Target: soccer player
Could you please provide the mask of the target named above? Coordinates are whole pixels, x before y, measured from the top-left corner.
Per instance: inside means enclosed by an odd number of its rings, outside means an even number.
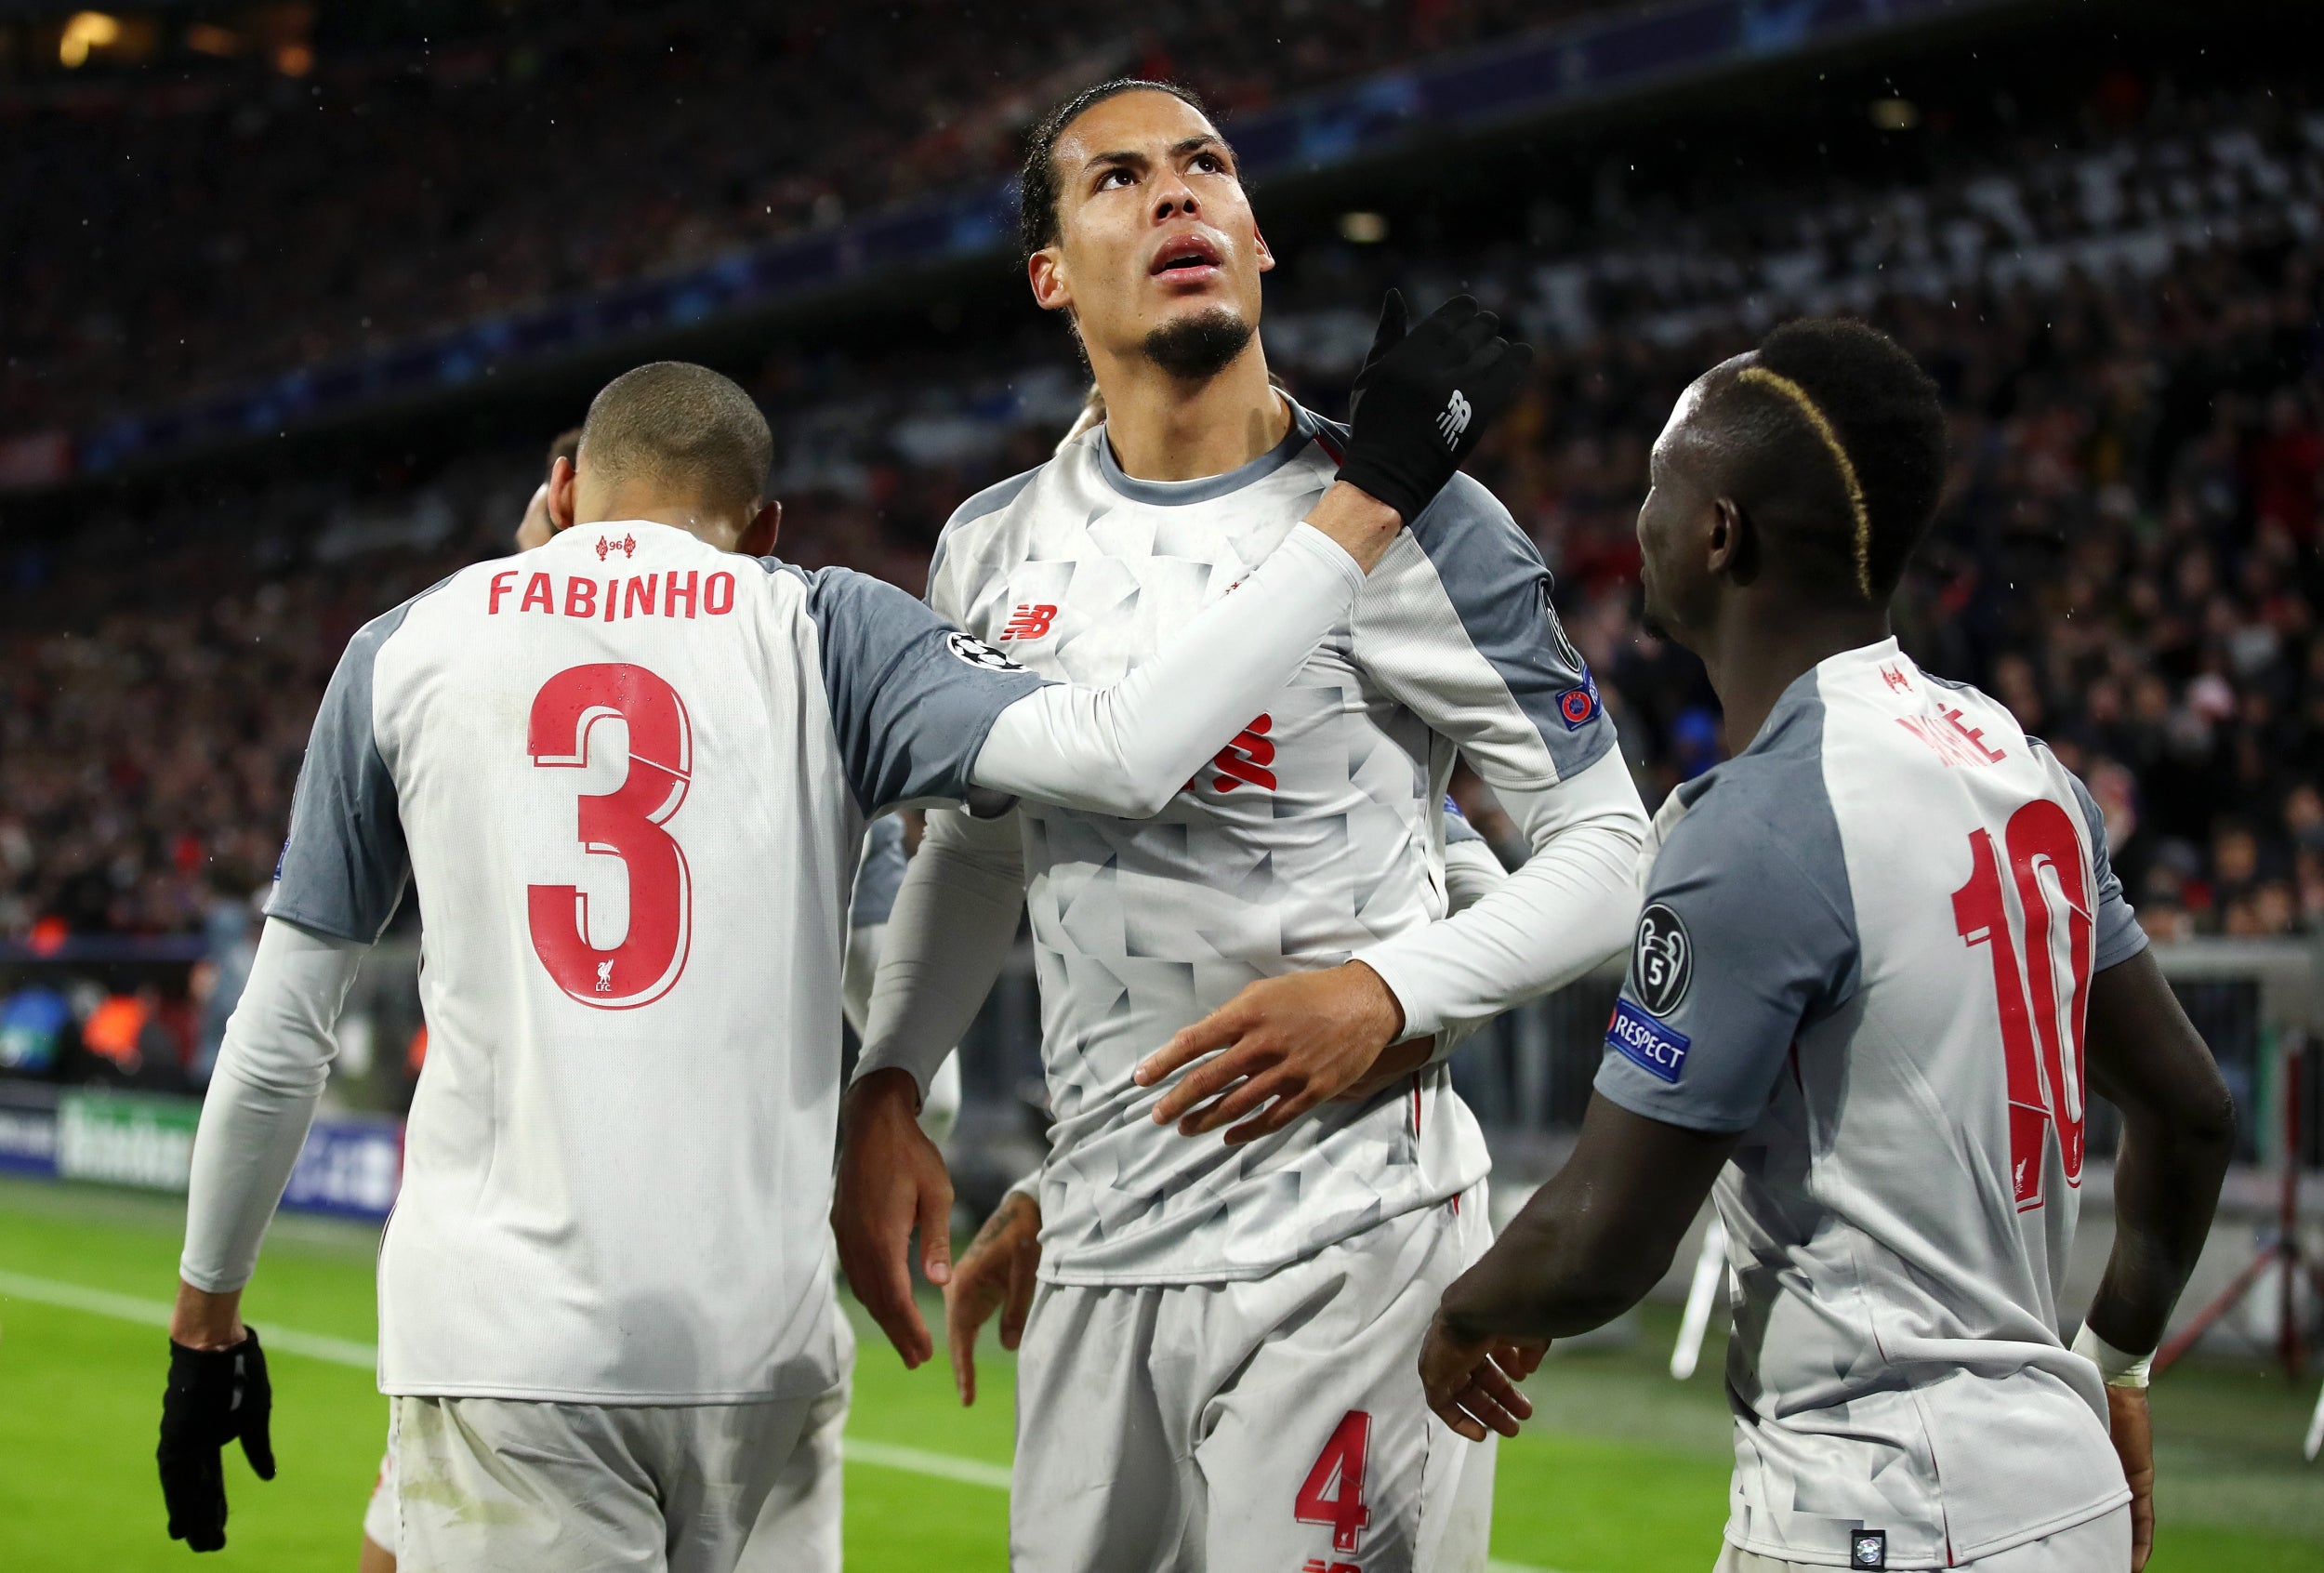
[[[198,1135],[159,1458],[173,1533],[205,1550],[224,1543],[220,1447],[238,1435],[260,1474],[271,1474],[265,1361],[239,1302],[328,1068],[331,1026],[361,958],[416,879],[429,942],[421,985],[433,1044],[409,1120],[403,1186],[381,1250],[380,1385],[392,1398],[402,1557],[428,1568],[837,1566],[836,1464],[815,1449],[818,1409],[839,1387],[826,1226],[846,899],[866,818],[901,802],[1015,793],[1129,816],[1153,812],[1338,620],[1401,523],[1395,507],[1344,485],[1170,648],[1109,689],[1050,685],[876,579],[735,558],[723,550],[771,514],[759,502],[772,445],[764,418],[741,389],[704,368],[662,363],[617,377],[592,403],[576,466],[558,465],[550,507],[561,533],[536,552],[467,568],[358,632],[319,712],[252,981],[230,1028]],[[1353,442],[1433,491],[1459,461],[1435,422],[1455,389],[1492,413],[1512,394],[1508,346],[1442,319],[1422,325],[1393,369],[1395,395]],[[1218,643],[1243,653],[1235,673],[1210,671]]]
[[[560,459],[570,465],[577,454],[582,430],[577,428],[566,430],[553,440],[548,452],[548,472],[530,498],[514,536],[515,549],[521,552],[534,549],[548,543],[556,532],[549,511],[550,483]]]
[[[1633,864],[1646,821],[1589,675],[1558,628],[1540,557],[1483,487],[1459,476],[1425,507],[1321,652],[1250,712],[1241,734],[1151,821],[1031,805],[994,821],[935,811],[891,919],[863,1065],[846,1101],[836,1227],[851,1284],[910,1365],[933,1353],[910,1293],[908,1238],[917,1218],[927,1276],[946,1280],[950,1191],[940,1156],[912,1122],[921,1086],[987,992],[1028,905],[1037,962],[1054,1140],[1037,1201],[1039,1288],[1021,1347],[1011,1539],[1016,1566],[1036,1569],[1481,1566],[1486,1544],[1490,1458],[1463,1458],[1413,1388],[1408,1363],[1438,1291],[1484,1249],[1486,1148],[1443,1060],[1468,1026],[1618,951],[1634,912]],[[1049,462],[964,503],[939,542],[931,604],[1042,673],[1100,682],[1149,654],[1276,541],[1335,480],[1396,492],[1332,426],[1271,388],[1257,329],[1268,253],[1225,140],[1188,94],[1127,80],[1085,91],[1041,123],[1023,165],[1023,242],[1036,300],[1067,316],[1102,390],[1106,416]],[[1457,754],[1466,754],[1529,833],[1533,860],[1466,912],[1446,919],[1440,804]],[[1244,1040],[1220,1058],[1249,1074],[1223,1101],[1181,1110],[1171,1102],[1214,1065],[1161,1087],[1136,1079],[1142,1060],[1251,984],[1297,1042]],[[1392,300],[1374,355],[1393,355],[1404,317]],[[1354,416],[1359,435],[1379,391],[1367,369]],[[1221,679],[1244,655],[1223,644],[1212,655]],[[1458,402],[1442,412],[1447,436],[1468,417]],[[1184,1116],[1192,1141],[1155,1122]]]
[[[1728,1374],[1736,1463],[1721,1569],[1972,1567],[1986,1573],[2123,1573],[2143,1564],[2152,1538],[2146,1365],[2206,1236],[2233,1137],[2232,1107],[2208,1051],[2173,998],[2110,868],[2101,813],[2079,781],[1987,695],[1923,672],[1889,634],[1888,601],[1939,499],[1945,433],[1935,389],[1904,350],[1859,323],[1789,324],[1688,389],[1657,444],[1639,526],[1647,615],[1705,660],[1737,754],[1678,790],[1662,811],[1627,976],[1576,1151],[1480,1262],[1447,1290],[1420,1360],[1430,1401],[1463,1434],[1512,1434],[1527,1410],[1486,1344],[1578,1334],[1629,1308],[1657,1279],[1713,1185],[1737,1284]],[[2113,1256],[2078,1339],[2063,1342],[2059,1302],[2084,1169],[2085,1086],[2121,1110]]]
[[[896,820],[891,816],[875,822],[867,833],[852,906],[843,1002],[851,1024],[861,1030],[861,999],[868,999],[868,976],[858,985],[856,979],[876,964],[879,928],[865,926],[867,891],[876,902],[900,879],[903,850]],[[358,1573],[395,1573],[398,1516],[396,1468],[391,1446],[383,1457],[363,1515]],[[549,509],[550,489],[560,459],[570,468],[577,456],[582,431],[578,427],[561,432],[548,447],[548,472],[530,498],[514,536],[515,549],[521,553],[547,545],[558,531]],[[779,504],[757,516],[734,545],[735,551],[755,557],[772,552],[780,522]],[[828,1404],[818,1424],[818,1445],[836,1449],[847,1409],[844,1398]],[[931,1134],[940,1139],[948,1129],[941,1095],[946,1080],[940,1072],[937,1094],[931,1096]],[[958,1085],[957,1064],[951,1068],[952,1108],[957,1109]],[[843,1337],[843,1366],[852,1366],[852,1340]],[[878,921],[884,926],[884,905]]]

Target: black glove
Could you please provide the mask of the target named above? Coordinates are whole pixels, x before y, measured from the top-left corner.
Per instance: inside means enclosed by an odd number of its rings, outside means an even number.
[[[223,1481],[221,1449],[236,1437],[257,1477],[271,1481],[276,1473],[269,1434],[271,1398],[265,1360],[254,1328],[242,1342],[225,1350],[200,1351],[171,1342],[171,1365],[165,1398],[157,1456],[171,1539],[183,1539],[195,1553],[221,1550],[228,1510]]]
[[[1339,476],[1397,510],[1408,525],[1423,510],[1477,444],[1486,429],[1512,404],[1533,356],[1530,347],[1499,338],[1499,319],[1464,295],[1448,302],[1406,333],[1406,311],[1400,293],[1391,289],[1384,302],[1380,326],[1352,393],[1352,435]]]

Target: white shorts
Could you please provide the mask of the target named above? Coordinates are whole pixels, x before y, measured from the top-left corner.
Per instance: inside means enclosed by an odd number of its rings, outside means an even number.
[[[812,1398],[722,1405],[606,1407],[488,1399],[400,1396],[392,1398],[397,1534],[398,1573],[601,1573],[644,1569],[683,1573],[836,1573],[840,1566],[841,1444],[850,1390],[846,1381]]]
[[[1011,1505],[1011,1567],[1021,1573],[1480,1573],[1489,1546],[1494,1447],[1463,1441],[1427,1409],[1416,1363],[1443,1289],[1491,1243],[1483,1183],[1459,1201],[1399,1216],[1258,1280],[1192,1285],[1098,1287],[1041,1284],[1033,1305],[1017,1368],[1019,1417]]]
[[[2127,1573],[2132,1562],[2132,1527],[2130,1507],[2126,1504],[2081,1524],[1957,1566],[1958,1573]],[[1812,1565],[1783,1560],[1740,1550],[1730,1542],[1723,1546],[1713,1573],[1829,1573],[1829,1565]]]
[[[391,1421],[388,1450],[384,1453],[363,1519],[363,1533],[365,1539],[392,1555],[398,1552],[397,1500],[393,1443],[393,1428]]]

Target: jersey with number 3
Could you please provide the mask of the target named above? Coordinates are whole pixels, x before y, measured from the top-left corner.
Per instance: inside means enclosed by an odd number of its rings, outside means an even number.
[[[1716,1188],[1736,1286],[1727,1381],[1737,1422],[1730,1541],[1763,1555],[1830,1566],[1948,1567],[2093,1519],[2128,1500],[2097,1372],[2061,1342],[2059,1301],[2084,1167],[2083,1024],[2093,973],[2133,957],[2146,943],[2109,868],[2103,822],[2082,786],[1993,699],[1922,673],[1892,641],[1831,656],[1791,684],[1748,750],[1680,789],[1657,821],[1643,915],[1596,1087],[1624,1108],[1679,1126],[1745,1134]]]
[[[611,1403],[706,1402],[817,1393],[840,1374],[829,1315],[827,1202],[839,1071],[839,986],[849,893],[867,813],[913,799],[959,796],[995,716],[1040,682],[944,623],[907,594],[865,576],[722,554],[679,529],[635,522],[574,527],[534,553],[469,567],[360,631],[327,691],[302,773],[270,917],[363,943],[377,938],[412,878],[425,925],[421,990],[431,1046],[408,1121],[403,1187],[381,1249],[380,1379],[386,1393]]]

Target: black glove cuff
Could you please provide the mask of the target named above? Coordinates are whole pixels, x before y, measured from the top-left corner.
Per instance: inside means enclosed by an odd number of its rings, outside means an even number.
[[[1408,528],[1442,489],[1437,475],[1410,476],[1370,449],[1352,448],[1340,467],[1338,479],[1357,487],[1396,511]]]

